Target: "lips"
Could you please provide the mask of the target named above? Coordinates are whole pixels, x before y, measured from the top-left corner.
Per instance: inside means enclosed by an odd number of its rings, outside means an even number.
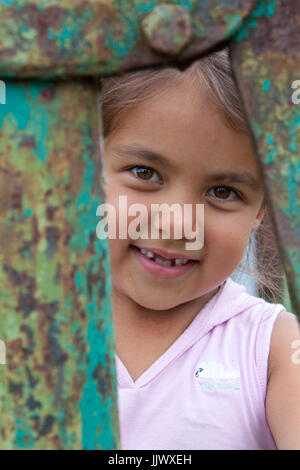
[[[199,262],[199,260],[195,260],[187,257],[181,254],[164,252],[162,250],[156,249],[141,248],[131,245],[131,247],[136,255],[141,264],[150,272],[164,277],[178,277],[194,268]]]
[[[157,263],[166,266],[177,266],[186,264],[189,260],[189,259],[176,256],[172,256],[172,258],[169,253],[167,256],[161,256],[163,255],[157,253],[157,251],[147,250],[149,249],[140,248],[141,253],[148,258]]]

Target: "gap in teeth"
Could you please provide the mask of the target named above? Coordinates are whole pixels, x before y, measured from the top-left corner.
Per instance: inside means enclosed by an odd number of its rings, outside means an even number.
[[[141,253],[158,264],[168,266],[177,266],[186,264],[189,260],[187,259],[177,259],[167,260],[162,258],[150,251],[142,248],[141,250],[140,248]]]

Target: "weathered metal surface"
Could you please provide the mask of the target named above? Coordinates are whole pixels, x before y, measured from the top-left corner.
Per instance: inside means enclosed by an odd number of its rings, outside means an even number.
[[[144,40],[142,21],[159,1],[117,0],[0,0],[0,77],[39,77],[45,82],[7,82],[7,101],[0,108],[0,281],[0,339],[6,343],[6,366],[0,365],[0,448],[113,449],[118,447],[118,436],[114,358],[114,338],[111,319],[110,279],[107,244],[96,239],[96,208],[103,198],[100,182],[96,88],[94,80],[77,80],[74,76],[109,74],[134,68],[167,63],[169,59],[153,50]],[[275,0],[244,1],[234,0],[185,0],[166,3],[184,6],[192,17],[193,37],[176,58],[177,62],[195,57],[236,33],[232,51],[235,72],[243,95],[260,157],[264,164],[270,196],[295,310],[299,315],[299,159],[296,152],[299,148],[299,108],[291,103],[291,82],[300,77],[295,67],[299,60],[290,23],[295,14],[291,2]],[[49,77],[69,77],[70,81],[45,81]],[[243,22],[255,2],[255,7],[251,15]]]
[[[6,105],[0,107],[1,128],[0,133],[0,313],[0,339],[6,344],[6,365],[1,365],[0,402],[0,449],[116,449],[118,445],[118,430],[115,381],[114,340],[111,317],[110,283],[107,244],[97,239],[95,231],[97,223],[96,208],[103,199],[103,194],[99,186],[98,118],[96,105],[97,89],[95,81],[86,79],[82,81],[54,82],[6,82]]]
[[[300,145],[300,104],[293,103],[292,98],[293,89],[291,84],[300,77],[300,53],[299,48],[300,26],[300,9],[295,8],[295,3],[288,0],[259,0],[255,8],[236,35],[231,48],[232,62],[251,126],[260,160],[263,164],[266,184],[269,193],[278,241],[289,284],[289,289],[294,311],[300,316],[300,161],[299,157]]]
[[[138,67],[163,63],[167,59],[154,52],[144,39],[141,22],[160,1],[156,0],[39,0],[0,0],[0,77],[38,77],[48,78],[79,75],[109,74],[122,70],[127,70]],[[178,61],[191,58],[231,36],[237,30],[255,2],[255,0],[187,0],[179,1],[173,0],[164,3],[184,6],[192,17],[193,37],[190,43],[177,57]]]
[[[142,20],[142,28],[146,40],[152,49],[170,55],[177,55],[188,43],[192,37],[192,24],[191,17],[186,7],[179,5],[170,5],[165,2],[154,7],[148,15]]]

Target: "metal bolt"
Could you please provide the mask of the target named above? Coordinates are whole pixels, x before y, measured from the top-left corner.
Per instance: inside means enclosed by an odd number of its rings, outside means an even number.
[[[149,46],[153,49],[159,52],[170,55],[176,55],[185,47],[192,37],[192,26],[190,14],[184,6],[162,3],[155,6],[150,13],[146,16],[142,22],[142,29]]]

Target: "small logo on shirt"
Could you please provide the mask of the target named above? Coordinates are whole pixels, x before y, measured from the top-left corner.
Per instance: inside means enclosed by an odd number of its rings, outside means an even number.
[[[239,382],[240,375],[239,371],[234,369],[226,369],[223,364],[215,361],[209,361],[205,362],[202,362],[196,370],[195,372],[195,376],[198,380],[197,381],[197,386],[202,390],[239,390],[240,380]]]
[[[207,362],[203,362],[200,366],[195,373],[196,377],[215,379],[235,379],[240,377],[240,373],[236,370],[232,369],[233,370],[225,370],[223,364],[213,361],[209,361]]]

